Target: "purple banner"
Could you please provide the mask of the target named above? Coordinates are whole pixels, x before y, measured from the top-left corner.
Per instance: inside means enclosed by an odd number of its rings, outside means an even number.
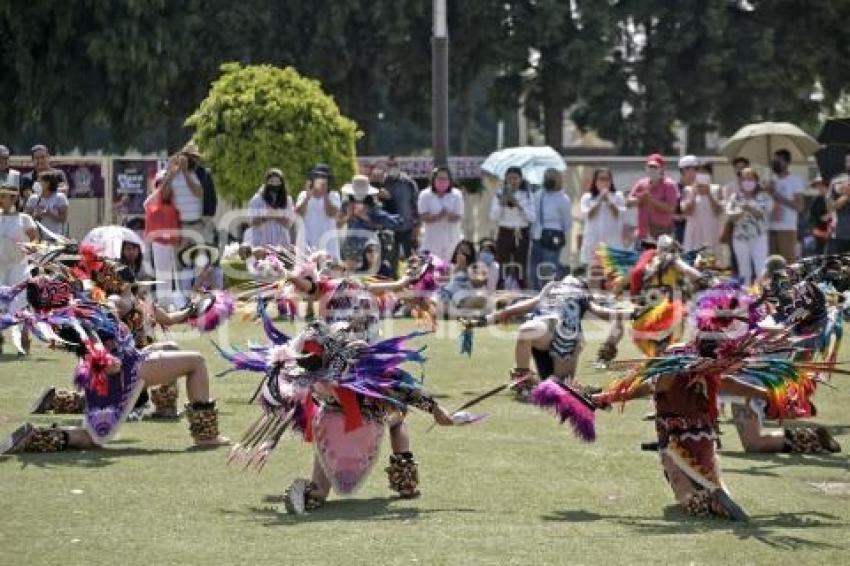
[[[68,198],[103,198],[105,194],[105,183],[103,166],[100,161],[84,162],[86,161],[64,162],[58,158],[52,158],[50,164],[51,168],[62,170],[65,174],[69,185]],[[32,171],[32,166],[28,164],[23,164],[10,163],[10,166],[26,174]]]

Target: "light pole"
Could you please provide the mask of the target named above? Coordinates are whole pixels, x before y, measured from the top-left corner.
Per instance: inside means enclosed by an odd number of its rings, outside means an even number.
[[[432,148],[435,166],[448,165],[448,157],[449,133],[448,126],[448,102],[449,98],[448,87],[448,38],[446,4],[446,0],[433,0],[432,72]]]

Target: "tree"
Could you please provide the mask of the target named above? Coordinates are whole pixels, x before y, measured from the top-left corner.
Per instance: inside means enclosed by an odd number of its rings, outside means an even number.
[[[575,0],[571,2],[556,0],[518,0],[506,3],[505,32],[506,56],[501,75],[496,84],[496,101],[500,106],[510,108],[522,99],[527,116],[533,121],[542,124],[546,143],[558,149],[563,147],[563,113],[581,101],[586,89],[592,88],[601,70],[599,64],[611,50],[614,37],[612,12],[609,3],[590,0]]]
[[[186,121],[186,125],[194,129],[194,139],[204,154],[206,162],[216,171],[217,186],[222,194],[238,203],[246,200],[253,194],[265,171],[271,167],[282,167],[289,187],[299,187],[305,172],[319,160],[329,164],[336,178],[344,181],[355,173],[355,143],[360,134],[355,123],[342,115],[332,98],[325,94],[317,81],[304,78],[290,67],[282,69],[267,65],[251,66],[229,63],[221,67],[221,76],[213,83],[209,93],[197,109]]]

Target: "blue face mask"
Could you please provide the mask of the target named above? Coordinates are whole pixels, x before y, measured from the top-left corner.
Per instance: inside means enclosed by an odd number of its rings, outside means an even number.
[[[493,253],[488,251],[482,251],[479,255],[479,260],[486,265],[491,265],[495,261],[495,257]]]

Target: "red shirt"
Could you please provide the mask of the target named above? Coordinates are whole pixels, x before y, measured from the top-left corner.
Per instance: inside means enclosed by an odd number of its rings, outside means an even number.
[[[668,204],[675,210],[676,205],[679,201],[680,195],[677,184],[666,176],[661,178],[656,183],[651,183],[648,177],[644,177],[637,182],[632,189],[629,196],[635,198],[648,191],[652,197]],[[649,205],[638,205],[638,225],[637,238],[645,238],[650,235],[650,226],[666,229],[671,235],[673,231],[673,212],[667,213],[656,210]]]

